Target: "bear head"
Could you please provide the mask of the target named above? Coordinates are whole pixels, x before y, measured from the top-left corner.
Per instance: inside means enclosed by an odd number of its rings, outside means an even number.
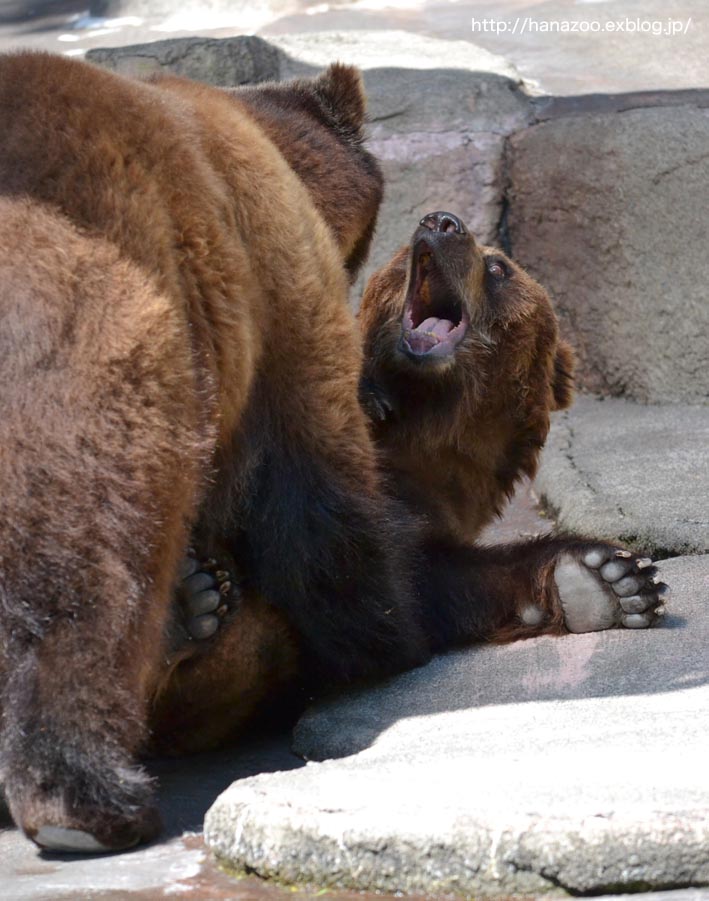
[[[447,505],[446,518],[467,524],[460,529],[469,537],[498,512],[520,476],[533,476],[550,426],[550,412],[568,406],[572,400],[574,357],[571,347],[559,336],[558,322],[546,290],[497,248],[479,245],[459,218],[445,211],[425,215],[413,235],[410,246],[399,251],[389,263],[373,275],[366,288],[359,314],[364,350],[363,400],[371,396],[375,435],[390,468],[406,482],[406,494],[427,511]]]
[[[308,188],[314,203],[327,222],[339,246],[352,281],[367,258],[383,192],[383,178],[378,162],[363,146],[366,117],[366,100],[361,73],[357,68],[338,63],[329,66],[319,77],[234,89],[233,93],[248,106],[249,110]]]

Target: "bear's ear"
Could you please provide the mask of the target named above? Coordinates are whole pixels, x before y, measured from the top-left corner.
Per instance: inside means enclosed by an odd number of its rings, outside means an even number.
[[[574,351],[566,341],[560,338],[557,347],[554,362],[553,382],[552,387],[554,402],[554,409],[559,410],[569,407],[572,401],[574,392],[574,381],[575,357]]]
[[[350,139],[361,140],[366,114],[366,98],[361,73],[356,67],[334,62],[313,84],[316,95],[334,126]]]

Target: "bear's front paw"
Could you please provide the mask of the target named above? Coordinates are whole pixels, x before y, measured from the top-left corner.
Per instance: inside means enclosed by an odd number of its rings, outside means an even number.
[[[212,559],[201,561],[191,553],[184,560],[181,571],[181,578],[176,591],[176,600],[179,623],[186,642],[200,642],[215,636],[221,625],[237,610],[240,599],[239,585],[231,573]]]
[[[384,389],[370,378],[362,377],[360,381],[359,392],[360,403],[365,413],[372,422],[384,422],[394,414],[394,405],[392,399]]]
[[[554,581],[564,615],[566,627],[572,632],[578,633],[623,627],[642,630],[654,625],[664,612],[664,605],[670,594],[668,586],[659,580],[656,568],[650,558],[642,558],[626,550],[610,544],[598,544],[576,551],[566,551],[559,556],[554,569]]]

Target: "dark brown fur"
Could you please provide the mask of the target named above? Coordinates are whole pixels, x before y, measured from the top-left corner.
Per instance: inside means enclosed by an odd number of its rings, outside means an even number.
[[[547,539],[485,549],[474,544],[482,529],[500,513],[521,478],[533,478],[550,425],[550,412],[569,406],[573,395],[574,352],[559,335],[557,320],[546,290],[497,248],[479,246],[462,225],[463,234],[436,234],[434,243],[422,245],[432,256],[431,293],[436,283],[443,300],[456,294],[471,323],[453,355],[437,360],[413,357],[402,348],[402,318],[417,277],[418,240],[432,237],[423,220],[409,247],[404,248],[368,282],[359,314],[365,357],[363,385],[383,415],[374,416],[373,431],[391,492],[426,523],[420,558],[419,589],[426,615],[426,632],[439,650],[470,640],[508,641],[539,634],[565,632],[564,619],[553,585],[553,563],[565,543],[563,539]],[[526,626],[520,614],[531,602],[545,613],[539,626]],[[495,262],[505,276],[493,278],[490,267]],[[436,298],[432,292],[431,311],[435,316]]]
[[[410,247],[400,250],[389,264],[372,276],[366,288],[359,315],[365,354],[364,380],[385,396],[389,414],[373,423],[374,433],[387,475],[397,495],[426,516],[431,530],[471,542],[502,509],[521,477],[533,478],[550,425],[550,412],[569,406],[572,398],[573,352],[559,336],[557,321],[546,291],[518,266],[494,247],[479,247],[467,236],[470,247],[465,293],[472,320],[470,330],[452,359],[434,367],[409,360],[399,347],[411,259]],[[490,278],[485,265],[488,260],[500,261],[510,275],[499,284]]]
[[[449,238],[439,235],[425,253],[434,259],[427,303],[447,309],[455,295],[468,312],[469,326],[454,353],[438,358],[413,357],[403,349],[405,310],[417,281],[420,228],[411,244],[369,280],[359,315],[365,353],[362,399],[372,415],[374,433],[389,492],[408,509],[418,537],[407,565],[415,584],[421,619],[433,651],[476,641],[505,642],[541,635],[569,632],[553,575],[560,557],[580,559],[600,543],[584,539],[552,536],[498,547],[476,546],[479,531],[498,514],[520,478],[534,476],[553,412],[571,403],[574,359],[571,349],[559,336],[556,318],[545,290],[498,250],[477,245],[461,224],[462,233]],[[273,613],[264,598],[247,593],[249,615],[229,622],[213,642],[196,647],[197,655],[179,666],[156,701],[156,744],[163,752],[178,753],[215,746],[240,733],[255,717],[250,701],[256,691],[266,711],[291,687],[304,683],[299,634],[254,627]],[[194,673],[199,672],[199,689],[188,709],[183,702]],[[254,644],[261,650],[262,664],[254,668]],[[247,673],[237,665],[245,652],[250,662]],[[532,608],[534,625],[524,616]]]
[[[410,565],[421,554],[420,587],[428,632],[439,649],[471,640],[509,641],[534,635],[567,632],[552,584],[552,569],[560,544],[533,542],[483,551],[472,544],[482,528],[499,513],[519,478],[534,476],[553,410],[568,406],[572,397],[573,353],[559,336],[556,318],[545,290],[498,250],[478,247],[470,237],[463,265],[467,300],[474,313],[471,331],[449,365],[433,369],[412,363],[399,351],[402,317],[411,264],[411,249],[406,247],[368,281],[359,316],[364,348],[364,400],[386,414],[383,420],[376,415],[372,426],[390,492],[406,504],[414,519],[421,517],[427,527]],[[280,631],[255,630],[258,609],[272,622],[273,611],[265,601],[247,593],[249,617],[238,617],[194,658],[179,666],[155,702],[156,746],[163,753],[178,753],[218,746],[253,720],[252,698],[257,691],[266,707],[299,681],[300,669],[294,668],[293,649]],[[511,275],[494,297],[485,270],[485,259],[502,259]],[[532,601],[546,612],[542,626],[525,626],[517,613]],[[185,706],[185,694],[198,670],[196,703]],[[255,643],[268,665],[253,667]],[[244,671],[236,662],[245,657],[251,662]]]
[[[361,259],[372,230],[381,189],[380,171],[359,145],[364,103],[358,75],[345,67],[333,67],[317,81],[264,89],[230,93],[172,78],[141,84],[62,58],[24,53],[0,58],[0,340],[3,389],[0,434],[0,629],[3,689],[2,765],[5,790],[14,818],[31,838],[46,826],[86,832],[107,848],[124,847],[155,834],[157,819],[148,782],[132,761],[147,740],[147,709],[163,678],[172,586],[191,530],[207,554],[221,546],[242,557],[257,587],[299,634],[309,670],[319,678],[340,679],[411,666],[429,654],[420,624],[410,611],[409,584],[399,560],[407,551],[408,528],[380,488],[374,448],[357,397],[362,353],[346,298],[348,274]],[[283,110],[292,110],[301,129],[295,134]],[[322,157],[336,159],[337,166],[311,166]],[[340,199],[334,210],[324,200],[331,192]]]

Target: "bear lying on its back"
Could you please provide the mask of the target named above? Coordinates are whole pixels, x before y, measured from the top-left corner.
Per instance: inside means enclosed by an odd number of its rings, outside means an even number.
[[[426,216],[412,238],[412,248],[402,249],[367,285],[359,315],[365,354],[363,393],[372,410],[375,437],[397,495],[406,499],[410,507],[426,515],[431,528],[471,542],[487,523],[499,514],[521,476],[533,477],[550,426],[550,413],[572,403],[574,358],[570,346],[559,337],[556,317],[545,290],[495,247],[478,247],[462,222],[452,214],[439,212]]]
[[[652,625],[665,589],[654,581],[655,567],[619,547],[591,540],[547,537],[500,547],[478,547],[473,543],[483,526],[498,514],[519,478],[533,476],[549,428],[550,412],[571,402],[573,354],[559,335],[556,318],[545,290],[500,251],[478,245],[457,216],[439,212],[424,217],[410,244],[369,280],[359,314],[364,346],[363,402],[372,415],[372,427],[390,493],[407,508],[420,534],[407,566],[416,586],[421,620],[435,651],[474,641],[508,641],[536,635]],[[304,669],[298,634],[250,586],[246,571],[241,610],[199,654],[176,666],[156,706],[154,726],[160,750],[176,753],[212,747],[234,735],[250,719],[302,681]],[[205,618],[200,594],[187,591],[182,603],[195,636]]]
[[[365,350],[364,393],[374,411],[374,436],[390,480],[392,493],[425,518],[425,537],[419,559],[417,586],[426,612],[425,627],[435,649],[471,640],[512,640],[535,634],[591,631],[612,627],[645,628],[653,624],[666,587],[660,587],[652,563],[616,546],[590,539],[548,536],[498,547],[476,547],[473,542],[485,525],[500,512],[519,478],[534,476],[549,428],[551,411],[569,406],[572,396],[573,352],[559,336],[557,321],[546,291],[497,248],[478,246],[462,221],[449,212],[435,212],[423,217],[409,245],[368,282],[359,316]]]

